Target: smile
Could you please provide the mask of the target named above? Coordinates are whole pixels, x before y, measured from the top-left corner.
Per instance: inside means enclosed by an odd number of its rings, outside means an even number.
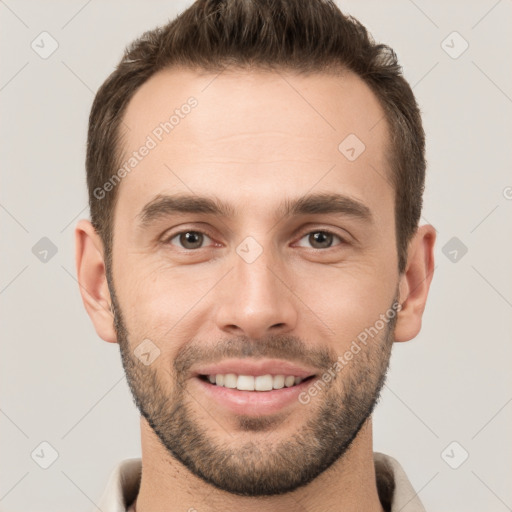
[[[208,375],[201,375],[200,378],[204,380],[208,380],[211,384],[232,389],[237,389],[241,391],[269,391],[292,387],[301,383],[302,381],[310,379],[312,376],[306,378],[290,375],[274,375],[268,374],[255,376],[249,375],[238,375],[231,373],[226,374]]]

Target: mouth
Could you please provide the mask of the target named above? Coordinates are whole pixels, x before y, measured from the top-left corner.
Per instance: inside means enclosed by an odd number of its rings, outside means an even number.
[[[277,413],[283,410],[289,410],[302,404],[299,400],[302,393],[311,385],[310,381],[319,375],[319,369],[302,365],[291,361],[280,359],[250,358],[226,359],[219,362],[194,368],[191,381],[192,388],[196,388],[199,394],[204,396],[208,404],[230,414],[258,416]]]
[[[191,382],[193,387],[197,387],[198,392],[204,395],[209,405],[229,414],[258,417],[275,414],[285,411],[291,412],[298,407],[305,407],[300,400],[301,395],[306,392],[315,375],[302,376],[278,374],[251,375],[230,373],[224,374],[206,374],[200,373]]]
[[[221,374],[197,375],[200,380],[213,386],[226,388],[240,391],[263,392],[267,392],[295,387],[314,378],[314,375],[303,377],[292,375],[274,375],[270,374],[258,375],[247,375],[229,373],[225,374]]]

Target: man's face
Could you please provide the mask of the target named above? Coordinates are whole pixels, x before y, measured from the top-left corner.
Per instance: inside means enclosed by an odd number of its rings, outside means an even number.
[[[345,453],[374,407],[385,378],[393,337],[394,320],[378,322],[399,298],[394,213],[394,192],[388,182],[387,129],[382,110],[369,88],[354,75],[300,77],[275,73],[232,71],[216,76],[175,70],[158,73],[140,88],[130,103],[123,122],[129,127],[124,137],[125,161],[151,138],[156,143],[118,186],[110,276],[118,339],[127,376],[137,406],[168,452],[201,478],[226,491],[248,495],[272,495],[292,490],[311,481]],[[181,195],[207,199],[230,207],[225,216],[213,211],[173,211],[163,197]],[[273,390],[237,390],[211,383],[208,376],[230,374],[225,383],[281,386],[278,375],[302,377],[300,384]],[[192,96],[198,101],[194,108],[181,110],[180,120],[169,133],[155,130]],[[344,196],[336,208],[326,209],[328,194]],[[340,366],[335,362],[351,349],[354,357]],[[356,340],[366,328],[372,331],[365,344]],[[325,194],[313,205],[310,196]],[[297,205],[285,214],[285,206]]]

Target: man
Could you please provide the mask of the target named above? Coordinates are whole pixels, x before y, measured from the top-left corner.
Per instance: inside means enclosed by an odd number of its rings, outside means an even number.
[[[87,156],[87,173],[92,221],[81,220],[76,227],[77,269],[84,304],[101,339],[119,344],[129,386],[141,415],[142,459],[123,460],[113,473],[98,507],[104,512],[129,511],[391,511],[413,512],[425,510],[397,460],[373,451],[371,416],[384,383],[393,343],[410,340],[418,334],[433,272],[434,228],[419,224],[425,175],[424,136],[418,106],[390,48],[375,44],[357,21],[344,16],[332,2],[317,0],[199,0],[166,26],[147,33],[129,47],[118,67],[100,88],[91,111]]]

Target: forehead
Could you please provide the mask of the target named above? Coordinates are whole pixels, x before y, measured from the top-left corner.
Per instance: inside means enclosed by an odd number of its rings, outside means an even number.
[[[316,187],[316,191],[331,191],[335,187],[355,197],[376,201],[378,189],[389,189],[387,157],[388,132],[383,110],[374,94],[364,82],[353,73],[299,75],[290,73],[232,69],[216,74],[183,69],[168,69],[155,74],[136,93],[128,105],[121,128],[123,156],[121,163],[127,171],[118,189],[118,201],[131,218],[157,194],[181,191],[222,195],[228,202],[248,205],[254,199],[253,207],[262,206],[261,198],[278,193],[281,200],[288,193],[294,197]]]

